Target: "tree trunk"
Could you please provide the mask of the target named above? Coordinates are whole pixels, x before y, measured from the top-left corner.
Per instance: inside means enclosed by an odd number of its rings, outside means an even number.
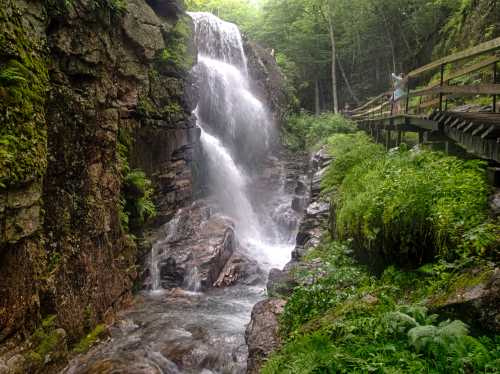
[[[333,28],[332,11],[328,3],[328,13],[327,17],[331,46],[331,51],[332,61],[331,65],[332,85],[333,109],[334,113],[338,113],[339,109],[338,100],[337,84],[336,69],[336,47],[334,30]]]
[[[342,76],[346,84],[346,86],[350,94],[350,95],[356,103],[357,104],[359,105],[360,103],[359,99],[358,99],[353,90],[343,68],[342,64],[340,59],[338,59],[338,65]]]
[[[320,114],[320,97],[319,82],[317,78],[315,81],[315,112],[316,116],[319,116]]]

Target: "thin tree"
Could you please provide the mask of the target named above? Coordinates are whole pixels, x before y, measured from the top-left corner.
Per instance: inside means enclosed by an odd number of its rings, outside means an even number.
[[[336,64],[337,66],[336,57],[336,41],[335,37],[333,15],[334,17],[334,10],[330,0],[326,0],[326,15],[324,11],[322,14],[326,21],[328,28],[330,41],[331,51],[331,67],[332,89],[333,109],[334,113],[338,113],[339,111],[338,94],[337,79]]]

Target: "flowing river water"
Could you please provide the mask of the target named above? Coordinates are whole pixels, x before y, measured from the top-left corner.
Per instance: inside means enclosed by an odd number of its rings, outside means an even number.
[[[191,13],[195,26],[195,39],[199,52],[198,63],[193,70],[199,89],[199,103],[195,113],[201,132],[202,164],[207,195],[202,203],[198,202],[179,212],[175,218],[164,226],[162,233],[152,249],[150,263],[150,289],[139,294],[131,308],[121,313],[118,320],[111,329],[111,337],[84,355],[73,360],[63,373],[244,373],[246,369],[247,350],[244,334],[253,306],[265,297],[265,283],[268,271],[273,267],[281,268],[289,261],[295,242],[299,216],[292,208],[293,192],[286,188],[287,172],[284,163],[274,156],[277,130],[268,109],[252,92],[241,34],[236,26],[207,13]],[[212,287],[199,255],[195,252],[212,241],[212,227],[222,227],[234,233],[233,244],[244,260],[251,263],[250,280],[221,288]],[[184,243],[191,243],[191,247],[182,258],[176,245],[185,249]],[[270,165],[273,172],[264,177],[265,165]],[[193,227],[191,231],[185,229],[189,224]],[[165,270],[170,265],[172,272]]]

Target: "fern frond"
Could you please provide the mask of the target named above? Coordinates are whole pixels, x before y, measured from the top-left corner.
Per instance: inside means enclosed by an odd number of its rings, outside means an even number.
[[[444,338],[455,338],[460,337],[467,336],[469,332],[468,326],[460,320],[455,320],[451,322],[447,321],[443,322],[439,324],[438,334]]]
[[[424,326],[418,326],[411,329],[408,333],[409,340],[411,345],[414,346],[417,351],[420,351],[425,348],[428,344],[433,342],[434,339],[438,332],[438,327],[431,325]]]

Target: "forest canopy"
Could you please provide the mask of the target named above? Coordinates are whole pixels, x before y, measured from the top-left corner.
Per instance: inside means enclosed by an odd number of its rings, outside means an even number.
[[[288,81],[290,92],[299,98],[302,106],[311,111],[332,110],[334,105],[342,109],[346,103],[353,106],[369,97],[384,91],[389,87],[391,73],[407,72],[416,67],[454,51],[500,36],[500,5],[497,0],[186,0],[188,9],[192,11],[209,11],[228,21],[238,24],[245,34],[273,52]],[[332,97],[333,87],[338,91],[337,101]]]

